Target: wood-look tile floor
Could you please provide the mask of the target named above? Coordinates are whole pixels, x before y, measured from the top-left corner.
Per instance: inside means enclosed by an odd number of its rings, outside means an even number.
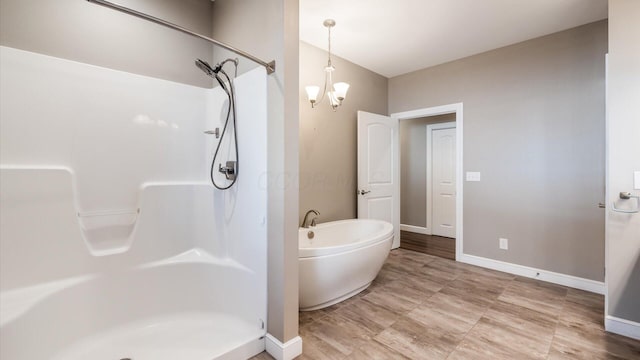
[[[298,359],[489,359],[640,359],[640,342],[603,331],[604,296],[482,268],[403,249],[392,251],[376,280],[363,292],[343,302],[321,310],[300,313],[300,334],[303,339],[303,353]],[[268,354],[262,353],[253,359],[272,359]]]
[[[456,239],[432,235],[428,235],[405,231],[401,231],[401,235],[400,248],[415,251],[448,259],[455,260],[455,249]]]

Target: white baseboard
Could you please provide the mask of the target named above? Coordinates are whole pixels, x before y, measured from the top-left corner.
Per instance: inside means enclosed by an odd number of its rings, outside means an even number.
[[[465,263],[487,268],[526,277],[540,280],[565,286],[600,294],[604,294],[605,289],[604,282],[601,282],[573,276],[530,267],[466,254],[463,254],[458,261]]]
[[[427,235],[431,235],[431,233],[428,228],[424,227],[414,226],[412,225],[400,224],[400,230],[405,231],[416,233],[424,234]]]
[[[265,340],[266,351],[273,357],[277,360],[290,360],[302,354],[302,341],[301,337],[297,336],[283,344],[276,338],[270,334],[267,334]]]
[[[605,330],[609,332],[632,338],[640,341],[640,323],[611,316],[607,315],[605,318]]]

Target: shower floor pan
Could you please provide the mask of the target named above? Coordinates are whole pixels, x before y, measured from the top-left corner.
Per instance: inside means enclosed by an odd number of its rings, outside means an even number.
[[[187,359],[192,360],[237,359],[249,357],[264,349],[264,340],[260,339],[263,332],[257,329],[255,324],[249,324],[229,315],[221,314],[201,314],[195,313],[161,317],[142,322],[132,323],[107,332],[82,339],[54,357],[53,360],[118,360],[122,359],[139,360],[164,360]]]
[[[256,283],[257,274],[230,259],[217,259],[200,250],[196,249],[172,258],[116,271],[91,274],[4,292],[0,292],[0,359],[25,360],[47,359],[60,360],[170,360],[246,359],[264,350],[264,322],[266,315],[266,295]]]

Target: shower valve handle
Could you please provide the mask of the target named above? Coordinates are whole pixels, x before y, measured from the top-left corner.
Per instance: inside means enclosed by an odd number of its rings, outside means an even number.
[[[225,166],[223,168],[222,164],[219,164],[219,172],[225,175],[226,180],[234,180],[236,176],[235,167],[236,169],[236,161],[227,161]]]

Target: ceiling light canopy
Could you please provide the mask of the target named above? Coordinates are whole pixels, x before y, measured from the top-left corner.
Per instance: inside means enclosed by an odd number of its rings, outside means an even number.
[[[333,83],[332,74],[335,68],[332,64],[331,57],[331,28],[336,24],[334,20],[328,19],[323,22],[323,24],[328,30],[328,60],[327,65],[324,69],[325,73],[325,79],[321,97],[318,101],[318,95],[320,91],[320,86],[307,86],[305,87],[309,101],[313,109],[317,103],[321,103],[326,95],[329,100],[330,105],[334,111],[341,105],[346,96],[349,87],[349,83],[343,82]]]

